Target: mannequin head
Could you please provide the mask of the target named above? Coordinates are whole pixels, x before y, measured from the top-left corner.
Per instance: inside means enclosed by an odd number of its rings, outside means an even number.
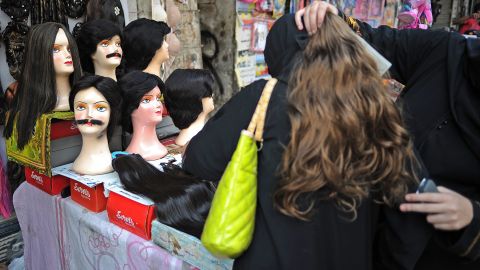
[[[178,27],[179,24],[181,20],[181,14],[178,7],[174,4],[173,0],[166,0],[166,8],[167,20],[168,26],[172,28],[172,32],[168,34],[166,40],[169,45],[169,52],[170,56],[174,56],[178,54],[181,48],[181,43],[177,36],[176,37],[175,31]]]
[[[70,108],[75,114],[75,120],[82,136],[92,136],[101,137],[106,134],[109,139],[113,132],[114,128],[119,119],[121,104],[121,99],[117,84],[113,79],[96,75],[87,75],[77,82],[74,86],[70,94],[69,100]]]
[[[210,71],[197,69],[176,69],[172,73],[166,81],[165,88],[165,103],[171,117],[175,125],[180,129],[188,128],[197,118],[202,112],[206,114],[210,113],[214,108],[212,95],[213,91],[214,81],[213,76]]]
[[[159,22],[148,19],[142,18],[131,22],[124,28],[122,47],[125,54],[124,58],[126,70],[145,70],[151,61],[160,64],[169,59],[168,48],[168,44],[165,40],[167,35],[171,31],[167,24],[163,22]]]
[[[22,70],[16,94],[14,98],[4,134],[6,138],[10,137],[13,131],[14,117],[18,117],[16,122],[18,134],[17,146],[21,149],[27,144],[31,136],[36,119],[42,114],[49,112],[55,109],[57,102],[57,79],[60,77],[67,77],[71,84],[75,83],[81,76],[81,69],[77,46],[72,36],[63,25],[58,23],[49,22],[41,24],[34,25],[28,33],[24,55],[24,61],[22,65]]]
[[[96,68],[115,69],[120,65],[122,55],[121,40],[121,32],[119,27],[111,21],[104,19],[98,19],[83,24],[77,38],[77,43],[79,48],[82,67],[84,71],[95,74]]]
[[[119,81],[120,88],[123,94],[124,102],[124,106],[122,118],[122,125],[124,130],[131,133],[133,132],[132,121],[145,121],[145,124],[155,124],[161,121],[162,119],[161,113],[163,109],[160,101],[161,93],[161,89],[165,88],[161,79],[154,75],[140,71],[132,71],[122,77]]]

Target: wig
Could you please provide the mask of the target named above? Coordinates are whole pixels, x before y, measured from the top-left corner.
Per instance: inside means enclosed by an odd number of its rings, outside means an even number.
[[[125,17],[123,9],[120,0],[89,0],[87,6],[87,12],[85,20],[86,22],[91,21],[98,19],[105,19],[110,21],[116,24],[122,30],[125,26]]]
[[[284,214],[303,220],[308,219],[316,202],[312,200],[303,208],[304,196],[312,193],[325,194],[323,198],[331,200],[342,210],[350,214],[355,219],[359,205],[366,198],[385,203],[392,207],[403,199],[410,185],[416,183],[417,162],[413,150],[412,142],[406,129],[401,114],[388,95],[374,60],[360,42],[354,32],[337,16],[327,13],[321,29],[311,37],[303,53],[302,58],[290,80],[287,97],[288,103],[288,113],[291,125],[290,141],[284,151],[280,171],[281,179],[274,196],[277,208]],[[284,31],[280,25],[273,27],[269,35]]]
[[[123,95],[124,103],[124,107],[122,111],[122,126],[125,131],[132,133],[133,129],[131,118],[132,112],[138,108],[141,100],[144,95],[155,87],[158,86],[163,93],[165,86],[162,80],[158,77],[154,75],[140,71],[132,71],[121,78],[118,83],[121,91]]]
[[[122,48],[125,56],[122,60],[124,61],[127,72],[131,70],[144,70],[148,65],[154,56],[158,49],[162,47],[165,36],[171,32],[170,28],[165,22],[159,22],[145,18],[141,18],[131,22],[126,26],[123,33]]]
[[[165,83],[165,91],[164,96],[167,109],[176,127],[180,129],[188,128],[197,118],[199,114],[203,111],[202,102],[202,98],[212,97],[214,84],[214,79],[212,74],[209,70],[193,69],[176,69],[171,74]]]
[[[80,30],[76,39],[79,50],[82,67],[84,71],[94,74],[95,73],[94,66],[91,56],[96,52],[97,46],[102,40],[109,39],[117,35],[121,37],[121,31],[119,27],[111,21],[104,19],[98,19],[83,24]]]
[[[96,88],[105,98],[109,104],[111,110],[110,115],[109,123],[107,127],[107,138],[110,139],[112,135],[114,130],[118,123],[120,118],[120,113],[122,100],[118,88],[117,83],[113,79],[97,75],[86,75],[79,80],[73,87],[70,93],[69,100],[70,110],[74,111],[74,100],[77,93],[86,89],[92,87]]]
[[[58,23],[49,22],[33,26],[28,34],[22,67],[22,71],[18,86],[7,121],[4,133],[5,138],[9,138],[12,134],[16,118],[16,128],[18,136],[17,146],[21,149],[26,145],[31,138],[35,123],[38,117],[45,113],[51,112],[55,107],[57,102],[56,85],[56,75],[53,62],[53,54],[52,50],[59,28],[64,31],[69,43],[74,68],[74,72],[70,76],[70,84],[73,85],[82,75],[78,50],[75,41],[66,27]]]
[[[164,172],[160,171],[137,154],[122,155],[112,160],[112,164],[126,190],[146,196],[155,202],[157,219],[162,223],[194,236],[200,238],[206,218],[208,214],[215,190],[214,185],[210,182],[201,180],[184,172],[179,166],[172,166],[169,168],[164,168]]]

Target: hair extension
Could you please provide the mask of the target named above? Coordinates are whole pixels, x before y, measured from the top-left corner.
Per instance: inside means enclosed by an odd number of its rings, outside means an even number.
[[[143,18],[141,18],[129,23],[125,28],[123,34],[122,48],[124,52],[124,56],[122,60],[124,62],[127,72],[133,70],[144,70],[148,65],[154,56],[158,49],[162,47],[164,39],[171,31],[170,27],[165,23]]]
[[[126,190],[146,196],[155,202],[157,219],[162,223],[199,238],[201,235],[205,221],[207,217],[214,194],[214,188],[210,182],[202,181],[195,177],[187,174],[178,166],[167,168],[162,172],[146,161],[139,154],[131,154],[117,157],[112,162],[112,166],[119,175],[120,179]]]
[[[31,138],[36,120],[43,114],[50,112],[54,109],[57,101],[56,86],[56,76],[53,61],[53,54],[52,50],[59,28],[64,31],[69,43],[74,68],[74,72],[70,76],[70,83],[73,84],[80,78],[82,74],[78,50],[75,41],[66,27],[58,23],[49,22],[33,26],[28,34],[22,67],[21,77],[19,81],[16,93],[14,97],[7,121],[4,133],[5,138],[9,138],[12,134],[15,122],[18,136],[17,146],[20,150],[28,143]]]
[[[187,128],[197,119],[199,114],[203,111],[202,102],[202,98],[212,97],[214,84],[214,79],[212,74],[209,70],[193,69],[175,69],[165,82],[165,91],[164,96],[167,109],[176,127],[183,129]]]
[[[291,122],[291,139],[283,155],[280,173],[281,179],[274,196],[277,207],[283,214],[307,221],[316,203],[311,199],[306,207],[299,207],[303,196],[321,190],[326,191],[325,199],[332,199],[340,209],[356,217],[356,211],[362,200],[373,194],[380,194],[381,198],[372,198],[392,206],[401,200],[407,191],[407,185],[416,181],[415,170],[418,163],[414,155],[411,141],[398,109],[389,98],[381,77],[377,72],[376,64],[347,25],[338,17],[328,13],[320,30],[312,36],[303,54],[303,58],[289,82],[288,102],[289,106],[288,114]]]
[[[136,70],[126,74],[119,81],[120,90],[123,94],[124,103],[124,107],[122,111],[122,126],[125,131],[132,133],[133,129],[131,118],[132,112],[138,108],[141,100],[143,96],[157,86],[159,87],[162,92],[165,88],[163,81],[158,77],[154,75],[140,71]]]
[[[108,40],[117,35],[121,38],[121,31],[119,27],[111,21],[104,19],[98,19],[83,24],[76,39],[79,50],[81,62],[82,67],[84,71],[94,74],[95,73],[94,66],[91,56],[96,52],[98,44],[103,40],[108,39]]]
[[[120,119],[120,114],[122,99],[117,84],[113,79],[101,76],[95,75],[86,75],[79,80],[73,87],[70,93],[69,100],[70,110],[74,111],[74,101],[75,97],[79,92],[87,89],[93,87],[99,91],[105,98],[109,104],[111,110],[109,123],[107,127],[107,138],[110,139],[114,131],[114,130]]]

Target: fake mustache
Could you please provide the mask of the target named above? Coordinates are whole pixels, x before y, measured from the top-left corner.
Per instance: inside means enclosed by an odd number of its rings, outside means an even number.
[[[117,57],[122,58],[122,55],[120,53],[116,52],[112,53],[111,53],[107,55],[106,54],[106,58]]]
[[[90,123],[93,125],[103,125],[104,123],[103,121],[94,119],[80,119],[75,121],[77,125],[81,125],[85,124]]]

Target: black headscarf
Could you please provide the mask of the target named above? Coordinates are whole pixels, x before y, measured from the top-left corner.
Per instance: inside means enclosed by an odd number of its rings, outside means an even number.
[[[267,37],[266,45],[264,53],[266,63],[267,63],[270,75],[286,82],[287,82],[291,71],[299,58],[308,41],[308,33],[304,30],[302,31],[298,30],[295,23],[294,14],[286,14],[276,21],[269,33]]]

